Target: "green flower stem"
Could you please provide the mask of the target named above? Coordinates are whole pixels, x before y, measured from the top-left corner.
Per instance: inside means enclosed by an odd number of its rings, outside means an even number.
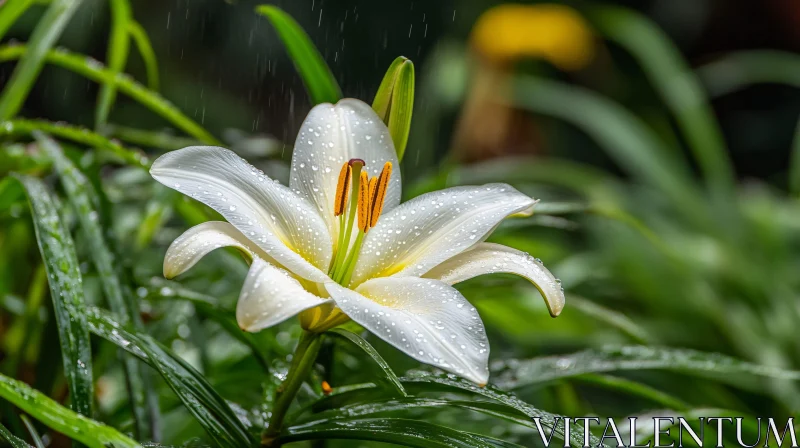
[[[304,331],[296,349],[286,378],[279,388],[277,398],[273,407],[268,427],[262,436],[262,446],[269,447],[273,445],[281,431],[286,413],[300,388],[315,362],[322,340],[320,333]]]

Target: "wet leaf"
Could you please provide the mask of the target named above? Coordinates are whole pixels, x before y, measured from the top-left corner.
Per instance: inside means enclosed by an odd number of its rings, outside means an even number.
[[[126,291],[115,269],[120,265],[107,244],[100,222],[100,200],[90,181],[64,154],[56,142],[43,134],[37,132],[36,137],[41,147],[51,159],[67,194],[68,200],[77,215],[83,233],[90,248],[89,254],[100,278],[103,292],[109,307],[122,325],[131,325],[138,330],[142,328],[138,305],[134,296],[130,291]],[[148,375],[142,371],[142,367],[133,357],[127,356],[122,359],[136,425],[136,434],[142,436],[150,433],[149,424],[153,419],[149,405],[158,402],[149,383]]]
[[[396,418],[368,418],[360,419],[356,418],[343,421],[329,421],[325,420],[311,424],[300,425],[287,428],[278,440],[282,443],[307,440],[336,439],[369,440],[422,448],[436,447],[447,448],[463,447],[464,448],[519,447],[519,445],[480,435],[460,431],[426,422]]]
[[[583,374],[630,370],[671,370],[698,374],[703,373],[719,375],[722,380],[731,381],[745,377],[763,377],[790,380],[800,380],[800,372],[749,363],[722,354],[701,352],[693,350],[639,346],[622,346],[620,347],[609,347],[599,350],[587,350],[563,356],[550,356],[519,361],[509,361],[495,365],[493,369],[498,372],[494,377],[494,383],[505,389],[510,389]]]
[[[12,448],[34,448],[23,440],[15,436],[4,426],[0,423],[0,438],[4,439]]]
[[[184,405],[214,440],[221,446],[250,447],[252,442],[246,428],[233,411],[202,375],[184,360],[159,344],[148,335],[126,330],[105,313],[95,308],[88,308],[87,313],[88,321],[92,332],[124,349],[146,362],[159,372]]]
[[[63,366],[70,393],[71,405],[75,411],[88,416],[92,415],[94,391],[92,376],[92,360],[88,326],[86,321],[82,280],[72,238],[61,221],[56,204],[42,181],[28,176],[15,175],[25,190],[30,202],[34,227],[42,258],[45,263],[61,346]]]
[[[48,397],[24,383],[0,374],[0,396],[52,429],[93,448],[104,448],[111,446],[118,448],[134,448],[140,446],[137,442],[120,433],[115,429],[78,414],[62,406]]]

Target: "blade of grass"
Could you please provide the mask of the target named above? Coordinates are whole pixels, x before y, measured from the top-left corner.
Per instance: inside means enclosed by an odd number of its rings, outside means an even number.
[[[394,389],[399,396],[403,397],[408,396],[400,381],[388,364],[380,355],[371,344],[358,335],[350,331],[340,328],[334,328],[328,332],[340,337],[354,344],[368,354],[378,366],[381,370],[384,382],[388,383],[389,387]]]
[[[54,200],[41,180],[27,176],[14,175],[26,191],[31,208],[34,227],[42,258],[45,263],[59,335],[64,372],[68,384],[72,406],[75,411],[86,416],[92,416],[94,391],[92,376],[92,362],[88,326],[85,315],[84,294],[79,266],[72,239],[61,220]]]
[[[105,297],[109,307],[123,325],[129,325],[140,331],[144,328],[140,316],[139,307],[134,294],[126,294],[121,281],[115,270],[120,264],[108,246],[98,218],[101,214],[100,209],[100,200],[89,179],[72,164],[55,141],[38,132],[36,138],[39,144],[53,161],[54,167],[67,194],[68,199],[78,218],[81,228],[90,249],[89,254],[98,274]],[[135,424],[135,434],[140,438],[146,437],[152,434],[149,422],[154,421],[157,408],[148,405],[157,401],[148,377],[136,360],[129,356],[123,356],[122,360],[128,388]]]
[[[8,30],[16,21],[36,0],[7,0],[0,9],[0,40],[2,40]]]
[[[131,7],[127,0],[110,0],[111,20],[111,32],[109,38],[106,60],[109,73],[115,77],[124,70],[128,57],[130,43],[129,24],[131,17]],[[116,95],[116,84],[112,81],[105,81],[100,85],[95,113],[95,130],[102,129],[107,120]]]
[[[335,422],[324,421],[287,428],[277,441],[281,444],[298,441],[332,439],[368,440],[421,448],[494,448],[499,447],[522,448],[518,445],[481,435],[460,431],[426,422],[399,418],[354,418],[341,422]]]
[[[142,59],[145,65],[149,89],[155,91],[159,91],[159,76],[157,60],[156,56],[149,38],[147,34],[140,24],[134,20],[128,21],[128,32],[133,40]]]
[[[35,444],[36,448],[46,448],[30,419],[25,415],[21,415],[20,417],[29,433],[31,437]]]
[[[495,383],[506,390],[533,384],[590,373],[598,373],[629,370],[667,370],[698,374],[719,375],[721,379],[733,382],[735,375],[745,375],[751,384],[753,377],[773,378],[796,381],[800,379],[800,372],[749,363],[727,356],[715,353],[708,353],[686,349],[638,346],[605,347],[599,350],[587,350],[566,355],[541,357],[528,360],[515,360],[506,366],[495,366],[498,373],[493,376]],[[743,380],[736,385],[748,385]]]
[[[15,120],[0,121],[0,136],[9,136],[30,135],[37,131],[43,132],[63,139],[87,145],[102,150],[126,163],[148,169],[150,161],[145,154],[139,151],[124,147],[115,142],[108,139],[87,129],[58,122],[54,123],[44,120],[15,119]]]
[[[12,448],[34,448],[23,440],[15,436],[4,426],[0,423],[0,437],[9,443]]]
[[[604,6],[590,10],[595,27],[604,35],[624,48],[635,57],[659,94],[674,116],[693,154],[706,178],[709,188],[723,198],[732,195],[735,184],[735,177],[722,134],[706,95],[695,74],[688,66],[678,50],[664,32],[644,16],[634,11],[618,7]]]
[[[27,97],[44,64],[47,53],[55,45],[63,30],[82,2],[81,0],[53,0],[34,30],[29,41],[28,50],[21,58],[0,96],[0,119],[9,119],[16,115]]]
[[[634,342],[644,344],[649,342],[651,338],[646,330],[635,322],[623,314],[615,310],[601,306],[583,297],[577,296],[573,294],[569,294],[567,299],[570,306],[583,314],[599,321],[610,325],[618,329],[631,338]]]
[[[69,410],[35,389],[30,388],[27,384],[0,374],[0,397],[4,398],[48,427],[71,438],[83,443],[92,448],[104,448],[111,446],[118,448],[136,448],[141,447],[138,443],[112,428]]]
[[[535,112],[553,116],[574,124],[594,138],[618,164],[645,184],[650,184],[660,189],[670,197],[679,209],[696,222],[703,224],[707,221],[707,207],[700,199],[695,182],[691,179],[685,161],[677,161],[656,134],[638,118],[617,104],[589,90],[539,78],[526,77],[517,79],[514,98],[518,106]]]
[[[222,145],[219,141],[198,124],[186,116],[172,104],[158,94],[149,90],[124,73],[115,75],[111,73],[99,62],[89,57],[69,52],[63,49],[57,49],[46,52],[45,61],[74,72],[96,82],[114,82],[118,90],[140,103],[188,134],[207,144],[216,145]],[[28,52],[28,47],[24,45],[8,45],[0,47],[0,61],[8,61],[23,57]]]
[[[711,97],[718,97],[732,93],[756,84],[782,84],[800,88],[800,58],[797,54],[773,50],[748,50],[728,53],[715,60],[697,68],[696,73],[709,91]]]
[[[419,391],[457,392],[480,396],[503,404],[524,414],[530,418],[540,418],[542,426],[553,429],[554,433],[564,440],[568,440],[575,446],[583,446],[584,439],[583,435],[584,429],[581,425],[577,424],[572,425],[569,434],[565,434],[558,426],[557,415],[543,411],[521,400],[512,393],[500,389],[492,385],[488,385],[484,387],[478,387],[466,380],[443,375],[436,375],[425,372],[412,372],[412,374],[401,378],[402,383],[412,395],[417,395]],[[600,446],[600,440],[594,436],[590,436],[591,446]]]
[[[303,81],[312,104],[329,103],[336,103],[342,96],[341,90],[329,68],[309,37],[295,20],[289,15],[279,8],[271,5],[261,5],[256,7],[256,12],[268,18],[285,46],[288,53]]]
[[[225,401],[213,388],[204,377],[185,361],[159,344],[149,335],[126,330],[102,311],[95,308],[88,308],[87,317],[92,332],[122,348],[141,359],[157,370],[186,407],[215,441],[221,446],[236,446],[246,447],[252,444],[247,430]]]

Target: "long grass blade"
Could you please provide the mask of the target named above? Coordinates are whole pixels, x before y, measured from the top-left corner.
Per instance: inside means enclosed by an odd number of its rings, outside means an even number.
[[[35,132],[39,131],[67,140],[93,147],[105,152],[125,163],[144,168],[149,168],[150,161],[143,152],[124,147],[113,141],[87,129],[59,122],[55,123],[44,120],[13,119],[13,120],[0,121],[0,136],[10,136],[31,135]]]
[[[74,72],[98,83],[107,82],[115,83],[119,91],[129,96],[165,119],[188,134],[207,144],[216,145],[222,145],[219,141],[198,124],[186,116],[172,104],[155,92],[149,90],[127,75],[122,73],[115,75],[109,72],[101,63],[86,56],[75,54],[62,49],[47,51],[44,59],[48,62]],[[24,45],[7,45],[0,48],[0,61],[7,61],[20,58],[27,53],[28,47]]]
[[[8,30],[16,21],[36,0],[7,0],[0,9],[0,40],[2,40]]]
[[[413,395],[417,395],[419,391],[457,392],[478,396],[501,403],[531,418],[539,418],[543,427],[551,428],[556,435],[563,440],[569,440],[572,446],[583,446],[583,427],[578,424],[572,425],[569,433],[565,434],[562,428],[558,426],[558,416],[541,410],[521,400],[512,393],[500,389],[492,385],[488,385],[484,387],[477,387],[467,380],[440,375],[435,375],[424,372],[414,372],[416,373],[400,378],[406,388]],[[599,439],[591,436],[591,446],[601,446]]]
[[[128,31],[141,57],[144,62],[147,75],[147,84],[149,89],[155,91],[159,91],[159,75],[157,59],[148,35],[139,23],[131,19],[128,23]]]
[[[27,384],[0,374],[0,397],[4,398],[48,427],[71,438],[83,443],[92,448],[106,448],[110,446],[117,448],[139,448],[139,444],[116,430],[72,411],[64,407],[40,392],[31,388]]]
[[[84,294],[79,266],[72,239],[62,222],[54,200],[41,180],[29,176],[15,175],[26,191],[31,208],[35,232],[48,277],[61,347],[63,366],[69,389],[72,407],[76,412],[88,416],[92,415],[93,407],[94,387],[92,377],[92,360],[88,326],[85,315]]]
[[[27,97],[34,82],[44,65],[46,56],[49,50],[55,45],[63,30],[82,2],[81,0],[53,0],[43,17],[39,21],[31,36],[27,51],[21,58],[10,79],[0,95],[0,119],[9,119],[16,115]]]
[[[281,444],[290,442],[310,440],[333,439],[368,440],[420,448],[521,448],[519,445],[480,435],[460,431],[426,422],[399,418],[353,418],[342,422],[334,422],[324,421],[287,428],[278,440]]]
[[[679,51],[663,31],[641,14],[619,7],[604,6],[592,10],[595,25],[601,33],[624,48],[635,57],[659,94],[674,116],[693,154],[706,177],[710,188],[718,194],[730,196],[733,191],[735,180],[732,164],[729,159],[722,133],[711,109],[707,96],[695,74],[687,65]]]
[[[108,246],[98,216],[102,216],[100,209],[100,200],[90,181],[64,154],[56,142],[39,133],[36,137],[40,145],[52,160],[71,205],[77,214],[80,225],[90,249],[89,254],[97,271],[108,305],[122,324],[141,331],[143,326],[139,313],[139,307],[133,294],[125,292],[116,270],[120,264]],[[131,404],[136,425],[136,434],[142,437],[152,434],[149,423],[154,420],[154,404],[157,400],[151,387],[148,375],[142,371],[141,366],[133,357],[124,356],[122,360],[131,399]]]
[[[114,76],[124,71],[128,57],[130,42],[129,25],[131,18],[131,8],[128,0],[110,0],[111,20],[111,33],[109,39],[106,59],[108,72]],[[101,84],[98,96],[97,106],[95,112],[95,129],[102,129],[107,120],[116,95],[116,83],[107,81]]]
[[[92,332],[122,348],[146,362],[159,372],[184,405],[214,440],[221,446],[242,447],[251,446],[252,442],[245,428],[222,397],[217,393],[204,377],[185,361],[159,344],[150,336],[126,330],[106,314],[96,308],[88,308],[87,317]]]
[[[34,448],[23,440],[15,436],[4,426],[0,423],[0,438],[4,439],[12,448]]]
[[[279,8],[271,5],[261,5],[256,8],[256,12],[268,18],[284,44],[288,53],[303,81],[312,104],[329,103],[336,103],[342,96],[341,90],[327,65],[307,34],[294,19]]]
[[[639,346],[622,346],[620,347],[609,347],[599,350],[587,350],[563,356],[549,356],[514,362],[505,367],[498,367],[498,373],[493,377],[495,384],[505,389],[511,389],[533,384],[590,373],[599,373],[630,370],[668,370],[699,374],[716,375],[728,381],[733,381],[737,375],[747,378],[751,384],[754,377],[761,377],[795,381],[800,380],[800,371],[793,371],[750,363],[716,353],[707,353],[693,350]]]

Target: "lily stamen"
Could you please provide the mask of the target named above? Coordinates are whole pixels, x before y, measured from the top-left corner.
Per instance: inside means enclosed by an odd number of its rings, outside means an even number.
[[[366,171],[362,171],[360,175],[360,186],[358,194],[357,210],[358,214],[358,228],[365,233],[368,231],[370,222],[370,213],[371,209],[370,204],[370,188],[372,183],[375,179],[370,180]]]
[[[350,189],[350,184],[352,176],[352,168],[349,161],[342,166],[337,185],[337,189],[335,198],[334,215],[338,217],[343,214],[349,197]]]
[[[392,171],[392,166],[391,162],[386,162],[379,176],[370,182],[370,191],[372,199],[371,203],[370,220],[370,227],[375,227],[382,212],[388,186]],[[376,181],[374,187],[372,181]]]

